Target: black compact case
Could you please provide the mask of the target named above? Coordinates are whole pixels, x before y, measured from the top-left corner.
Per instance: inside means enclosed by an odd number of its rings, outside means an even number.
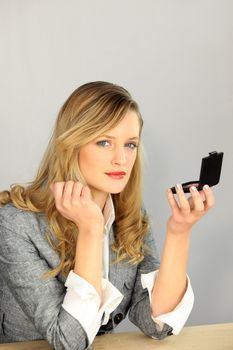
[[[191,186],[196,186],[197,190],[201,190],[205,184],[209,185],[210,187],[215,185],[219,183],[222,165],[223,157],[223,152],[218,152],[214,151],[209,153],[209,156],[202,158],[201,168],[200,172],[200,176],[198,181],[190,181],[182,184],[183,191],[186,193],[190,192],[189,190]],[[173,193],[177,193],[175,187],[172,187],[171,189]]]

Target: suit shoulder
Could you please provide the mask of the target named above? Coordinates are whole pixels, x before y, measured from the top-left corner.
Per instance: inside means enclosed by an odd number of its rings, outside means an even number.
[[[16,208],[13,204],[10,203],[0,208],[0,226],[13,232],[27,232],[31,230],[38,230],[39,228],[38,226],[39,222],[40,214],[34,213],[30,211],[26,211],[21,209]],[[0,233],[1,235],[2,230],[1,228]]]

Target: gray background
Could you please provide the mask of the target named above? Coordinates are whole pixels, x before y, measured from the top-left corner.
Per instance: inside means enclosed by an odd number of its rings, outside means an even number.
[[[84,1],[64,0],[0,0],[0,77],[0,131],[0,159],[1,163],[0,188],[5,190],[11,183],[32,181],[49,138],[59,108],[71,92],[78,86],[88,81],[103,80],[114,82],[125,86],[139,103],[145,122],[143,137],[145,151],[144,182],[144,201],[150,214],[160,253],[163,244],[167,219],[170,213],[164,190],[175,183],[198,179],[201,159],[213,150],[225,152],[220,186],[215,186],[216,206],[194,227],[190,252],[189,271],[196,297],[194,308],[187,324],[233,322],[233,258],[232,205],[233,143],[232,139],[233,121],[233,1],[229,0],[152,0],[141,1],[129,0]],[[126,331],[135,329],[127,320],[119,326],[118,331]]]

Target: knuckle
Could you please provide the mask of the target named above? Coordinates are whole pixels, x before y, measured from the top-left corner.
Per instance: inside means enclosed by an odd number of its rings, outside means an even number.
[[[62,207],[60,203],[55,202],[56,209],[59,211],[63,210],[62,209]]]
[[[197,207],[195,210],[195,212],[199,214],[203,212],[204,210],[204,204],[203,206]]]
[[[181,208],[181,209],[184,214],[187,215],[190,213],[190,208],[188,204],[188,206],[186,205]]]
[[[70,205],[70,204],[67,200],[63,200],[62,204],[62,208],[67,209],[69,209]]]
[[[194,216],[195,220],[197,220],[201,218],[204,214],[204,211],[197,210],[194,212]]]
[[[78,181],[76,181],[75,183],[74,181],[74,186],[77,187],[83,187],[82,183]]]
[[[57,182],[56,183],[55,181],[54,186],[58,188],[59,187],[63,187],[65,183],[66,182],[60,181]]]
[[[186,205],[182,206],[182,210],[188,212],[190,210],[190,206],[188,204],[184,204]]]
[[[87,199],[82,197],[80,200],[83,205],[87,205],[88,204],[88,200]]]
[[[73,197],[75,198],[72,198],[71,203],[72,206],[78,206],[80,202],[80,201],[77,197]]]

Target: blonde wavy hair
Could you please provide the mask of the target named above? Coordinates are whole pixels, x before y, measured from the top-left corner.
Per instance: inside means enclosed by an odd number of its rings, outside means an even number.
[[[17,184],[11,185],[9,191],[0,192],[0,204],[13,203],[17,208],[37,213],[42,212],[47,216],[48,224],[47,240],[60,255],[60,263],[55,269],[48,272],[46,277],[54,277],[61,272],[65,276],[74,268],[75,256],[75,250],[78,232],[78,228],[74,223],[62,216],[56,208],[53,195],[49,187],[50,184],[59,181],[79,181],[85,185],[87,184],[80,171],[77,160],[79,151],[81,147],[117,125],[130,109],[137,113],[140,124],[140,137],[143,125],[143,121],[137,104],[132,98],[128,91],[122,87],[108,82],[97,81],[88,83],[81,86],[72,93],[60,110],[57,118],[52,136],[38,170],[35,180],[24,186]],[[149,250],[143,243],[144,238],[149,228],[149,219],[142,207],[142,187],[141,142],[139,142],[136,159],[128,182],[123,191],[117,194],[112,194],[115,211],[115,218],[114,227],[115,241],[111,248],[116,252],[116,262],[127,260],[133,264],[138,263],[143,260],[145,255]]]

